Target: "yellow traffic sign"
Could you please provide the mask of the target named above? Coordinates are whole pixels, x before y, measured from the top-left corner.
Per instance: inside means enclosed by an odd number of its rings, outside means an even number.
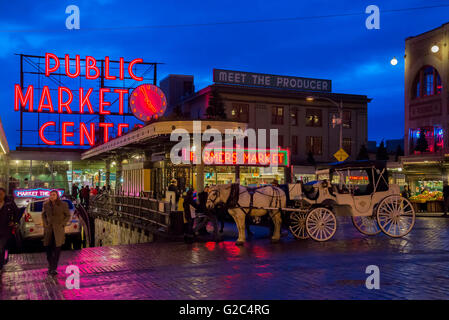
[[[342,148],[338,150],[334,155],[335,158],[340,162],[345,161],[349,156],[344,150],[343,148]]]

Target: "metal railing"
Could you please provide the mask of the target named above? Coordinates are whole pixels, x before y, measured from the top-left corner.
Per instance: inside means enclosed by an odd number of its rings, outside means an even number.
[[[98,217],[127,223],[132,225],[152,232],[165,233],[170,233],[172,225],[170,207],[169,203],[150,198],[143,195],[139,196],[103,194],[90,199],[89,214],[94,218]]]

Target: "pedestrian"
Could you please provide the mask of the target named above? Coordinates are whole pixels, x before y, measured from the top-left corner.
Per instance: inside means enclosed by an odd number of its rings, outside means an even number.
[[[47,256],[47,260],[49,265],[48,270],[48,275],[57,275],[57,269],[61,248],[65,241],[65,227],[70,219],[71,216],[68,205],[66,202],[60,200],[58,192],[55,190],[51,190],[49,199],[44,202],[43,208],[42,219],[44,226],[44,237],[43,241],[46,248]]]
[[[410,191],[408,185],[404,185],[404,188],[401,193],[401,196],[405,198],[409,198],[410,196]]]
[[[198,193],[198,201],[199,203],[198,208],[199,212],[204,213],[205,213],[208,211],[206,205],[209,194],[209,188],[207,185],[202,192]],[[198,229],[199,234],[203,235],[207,235],[209,234],[207,231],[206,226],[203,226],[199,231]]]
[[[19,217],[19,211],[14,201],[9,199],[6,194],[6,190],[4,188],[0,188],[0,274],[6,261],[5,262],[5,257],[7,250],[6,246],[13,233],[13,231],[17,225]]]
[[[87,211],[89,209],[90,195],[90,189],[88,185],[86,185],[85,188],[85,194],[84,192],[85,196],[84,200],[85,202],[85,207]]]
[[[443,217],[446,217],[447,215],[448,208],[449,204],[449,186],[447,181],[444,182],[443,191],[443,201],[444,212]]]
[[[193,195],[193,190],[189,189],[186,194],[184,198],[183,206],[184,212],[184,238],[185,242],[190,243],[192,243],[194,239],[193,226],[194,220],[195,219],[191,216],[195,214],[194,210],[198,209],[198,206],[195,201]]]
[[[72,196],[74,201],[76,201],[78,197],[79,191],[77,184],[76,182],[74,185],[73,183],[71,195]]]
[[[83,187],[80,192],[80,196],[82,204],[87,210],[89,206],[89,200],[90,194],[89,186],[87,185]]]
[[[171,206],[171,211],[172,209],[177,207],[177,203],[179,199],[178,192],[177,181],[176,179],[172,179],[167,189],[166,197],[168,200]]]

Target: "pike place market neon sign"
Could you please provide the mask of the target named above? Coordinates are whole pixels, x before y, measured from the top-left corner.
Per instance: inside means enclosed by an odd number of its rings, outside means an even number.
[[[108,100],[118,100],[118,112],[114,115],[124,115],[125,103],[125,95],[129,94],[128,89],[122,88],[113,89],[101,87],[98,93],[93,94],[95,88],[85,88],[81,87],[75,92],[65,86],[59,86],[57,89],[44,85],[40,93],[40,97],[35,97],[35,89],[32,84],[23,89],[20,84],[15,84],[14,93],[14,111],[21,111],[52,114],[102,115],[107,116],[112,114],[108,107],[112,104],[104,98],[106,94],[116,96]],[[79,54],[74,58],[66,54],[62,59],[51,53],[45,53],[45,76],[49,78],[52,74],[66,76],[73,79],[83,77],[88,80],[97,80],[101,77],[105,80],[121,80],[130,79],[140,82],[143,78],[136,75],[133,70],[134,66],[144,61],[139,58],[126,63],[122,57],[117,61],[111,61],[107,55],[104,60],[97,60],[90,56],[86,56],[82,65]],[[111,123],[107,122],[89,123],[80,122],[76,127],[73,121],[61,121],[61,144],[65,146],[75,145],[75,132],[78,131],[79,145],[95,145],[95,128],[103,128],[103,141],[107,143],[112,128],[117,129],[117,136],[121,135],[124,129],[129,128],[129,123]],[[48,145],[56,145],[56,141],[49,137],[49,132],[56,131],[56,121],[47,121],[39,126],[39,136],[42,142]],[[100,61],[104,62],[103,75],[98,66]],[[75,107],[74,98],[74,92],[79,98],[79,103]],[[94,110],[93,101],[98,102],[98,111]],[[111,68],[112,63],[119,64],[117,68]],[[158,101],[152,101],[152,106],[157,105]],[[140,112],[140,120],[145,116]],[[115,75],[110,73],[114,69]],[[57,99],[54,98],[57,90]],[[38,106],[33,103],[38,101]],[[150,120],[149,116],[144,120]],[[65,67],[61,66],[63,62]],[[128,64],[126,69],[125,64]]]

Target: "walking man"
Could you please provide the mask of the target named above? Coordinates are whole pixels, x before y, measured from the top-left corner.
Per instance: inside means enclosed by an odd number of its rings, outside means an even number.
[[[43,208],[42,218],[44,226],[44,246],[46,247],[48,266],[48,275],[57,275],[57,269],[61,248],[65,241],[65,227],[70,219],[70,212],[67,203],[60,200],[58,192],[54,190],[50,192],[50,198],[44,203]]]
[[[0,274],[2,271],[4,263],[5,265],[6,246],[9,239],[11,238],[13,229],[14,229],[18,221],[18,209],[16,205],[13,200],[10,201],[6,195],[6,191],[4,188],[0,188]]]

